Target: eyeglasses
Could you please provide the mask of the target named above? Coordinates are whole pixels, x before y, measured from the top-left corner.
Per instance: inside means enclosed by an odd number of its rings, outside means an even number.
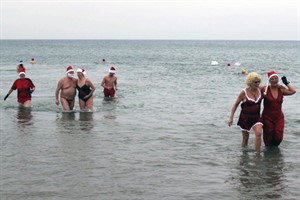
[[[258,84],[261,82],[259,81],[253,81],[253,83]]]

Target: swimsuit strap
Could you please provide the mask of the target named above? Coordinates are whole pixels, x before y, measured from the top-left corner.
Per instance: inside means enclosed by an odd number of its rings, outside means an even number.
[[[258,88],[259,96],[257,99],[258,100],[255,100],[251,98],[248,97],[248,95],[246,91],[248,89],[243,89],[243,90],[245,93],[247,100],[252,101],[256,103],[259,102],[260,98],[261,100],[261,93],[259,89]]]

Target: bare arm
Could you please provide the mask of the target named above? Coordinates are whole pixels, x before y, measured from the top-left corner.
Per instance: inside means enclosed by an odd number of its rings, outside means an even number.
[[[12,93],[13,89],[10,89],[6,96],[4,98],[4,102],[8,97],[11,93]]]
[[[87,86],[89,86],[91,88],[91,92],[87,95],[85,96],[87,97],[83,97],[86,99],[93,95],[94,91],[95,91],[95,87],[93,83],[88,79],[86,80]]]
[[[55,92],[55,97],[56,101],[55,101],[58,106],[59,104],[59,98],[58,100],[59,96],[59,91],[61,90],[62,86],[62,80],[60,80],[57,85],[56,91]]]
[[[115,83],[115,90],[117,90],[117,78],[116,76]]]
[[[101,85],[104,89],[105,87],[105,76],[102,80]]]
[[[236,110],[240,103],[241,102],[242,102],[245,96],[245,95],[244,91],[241,91],[241,92],[237,98],[231,110],[231,112],[228,122],[228,126],[231,126],[233,124],[233,120],[234,114]]]
[[[281,90],[283,93],[283,95],[288,96],[288,95],[292,95],[296,93],[296,89],[289,83],[285,88],[285,86],[281,86]]]

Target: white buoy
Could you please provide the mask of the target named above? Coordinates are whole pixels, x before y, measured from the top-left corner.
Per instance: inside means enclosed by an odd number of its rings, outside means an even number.
[[[220,64],[216,61],[212,61],[211,64],[212,65],[214,66]]]

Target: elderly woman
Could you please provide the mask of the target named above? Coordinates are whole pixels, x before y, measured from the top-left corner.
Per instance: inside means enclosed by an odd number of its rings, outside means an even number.
[[[31,107],[31,93],[35,90],[35,86],[31,80],[31,79],[25,77],[26,73],[25,74],[25,69],[20,69],[19,74],[20,79],[15,80],[11,88],[7,94],[4,98],[4,102],[8,97],[13,91],[13,90],[17,90],[18,96],[17,94],[17,99],[20,107],[22,106],[27,107]]]
[[[262,121],[260,117],[260,110],[262,98],[261,89],[259,86],[261,81],[261,77],[257,72],[252,72],[247,75],[246,79],[246,83],[248,87],[242,90],[236,100],[232,108],[230,116],[228,122],[229,127],[233,124],[234,113],[241,102],[241,110],[239,118],[237,125],[240,126],[242,133],[242,147],[246,147],[248,144],[249,134],[251,129],[253,129],[255,133],[255,138],[254,147],[256,152],[260,152],[262,127],[263,126]]]
[[[282,111],[282,105],[284,96],[292,95],[296,93],[295,89],[290,83],[284,75],[281,79],[285,86],[279,84],[279,76],[275,71],[271,71],[266,74],[268,74],[268,84],[262,89],[264,96],[264,109],[262,113],[262,117],[264,125],[263,130],[263,139],[266,147],[279,146],[283,139],[284,127],[284,115]]]
[[[95,88],[93,84],[90,80],[85,77],[86,72],[85,69],[78,68],[77,71],[78,80],[77,85],[76,87],[79,93],[78,92],[79,101],[79,105],[81,110],[92,111],[93,109],[93,93],[95,90]]]

